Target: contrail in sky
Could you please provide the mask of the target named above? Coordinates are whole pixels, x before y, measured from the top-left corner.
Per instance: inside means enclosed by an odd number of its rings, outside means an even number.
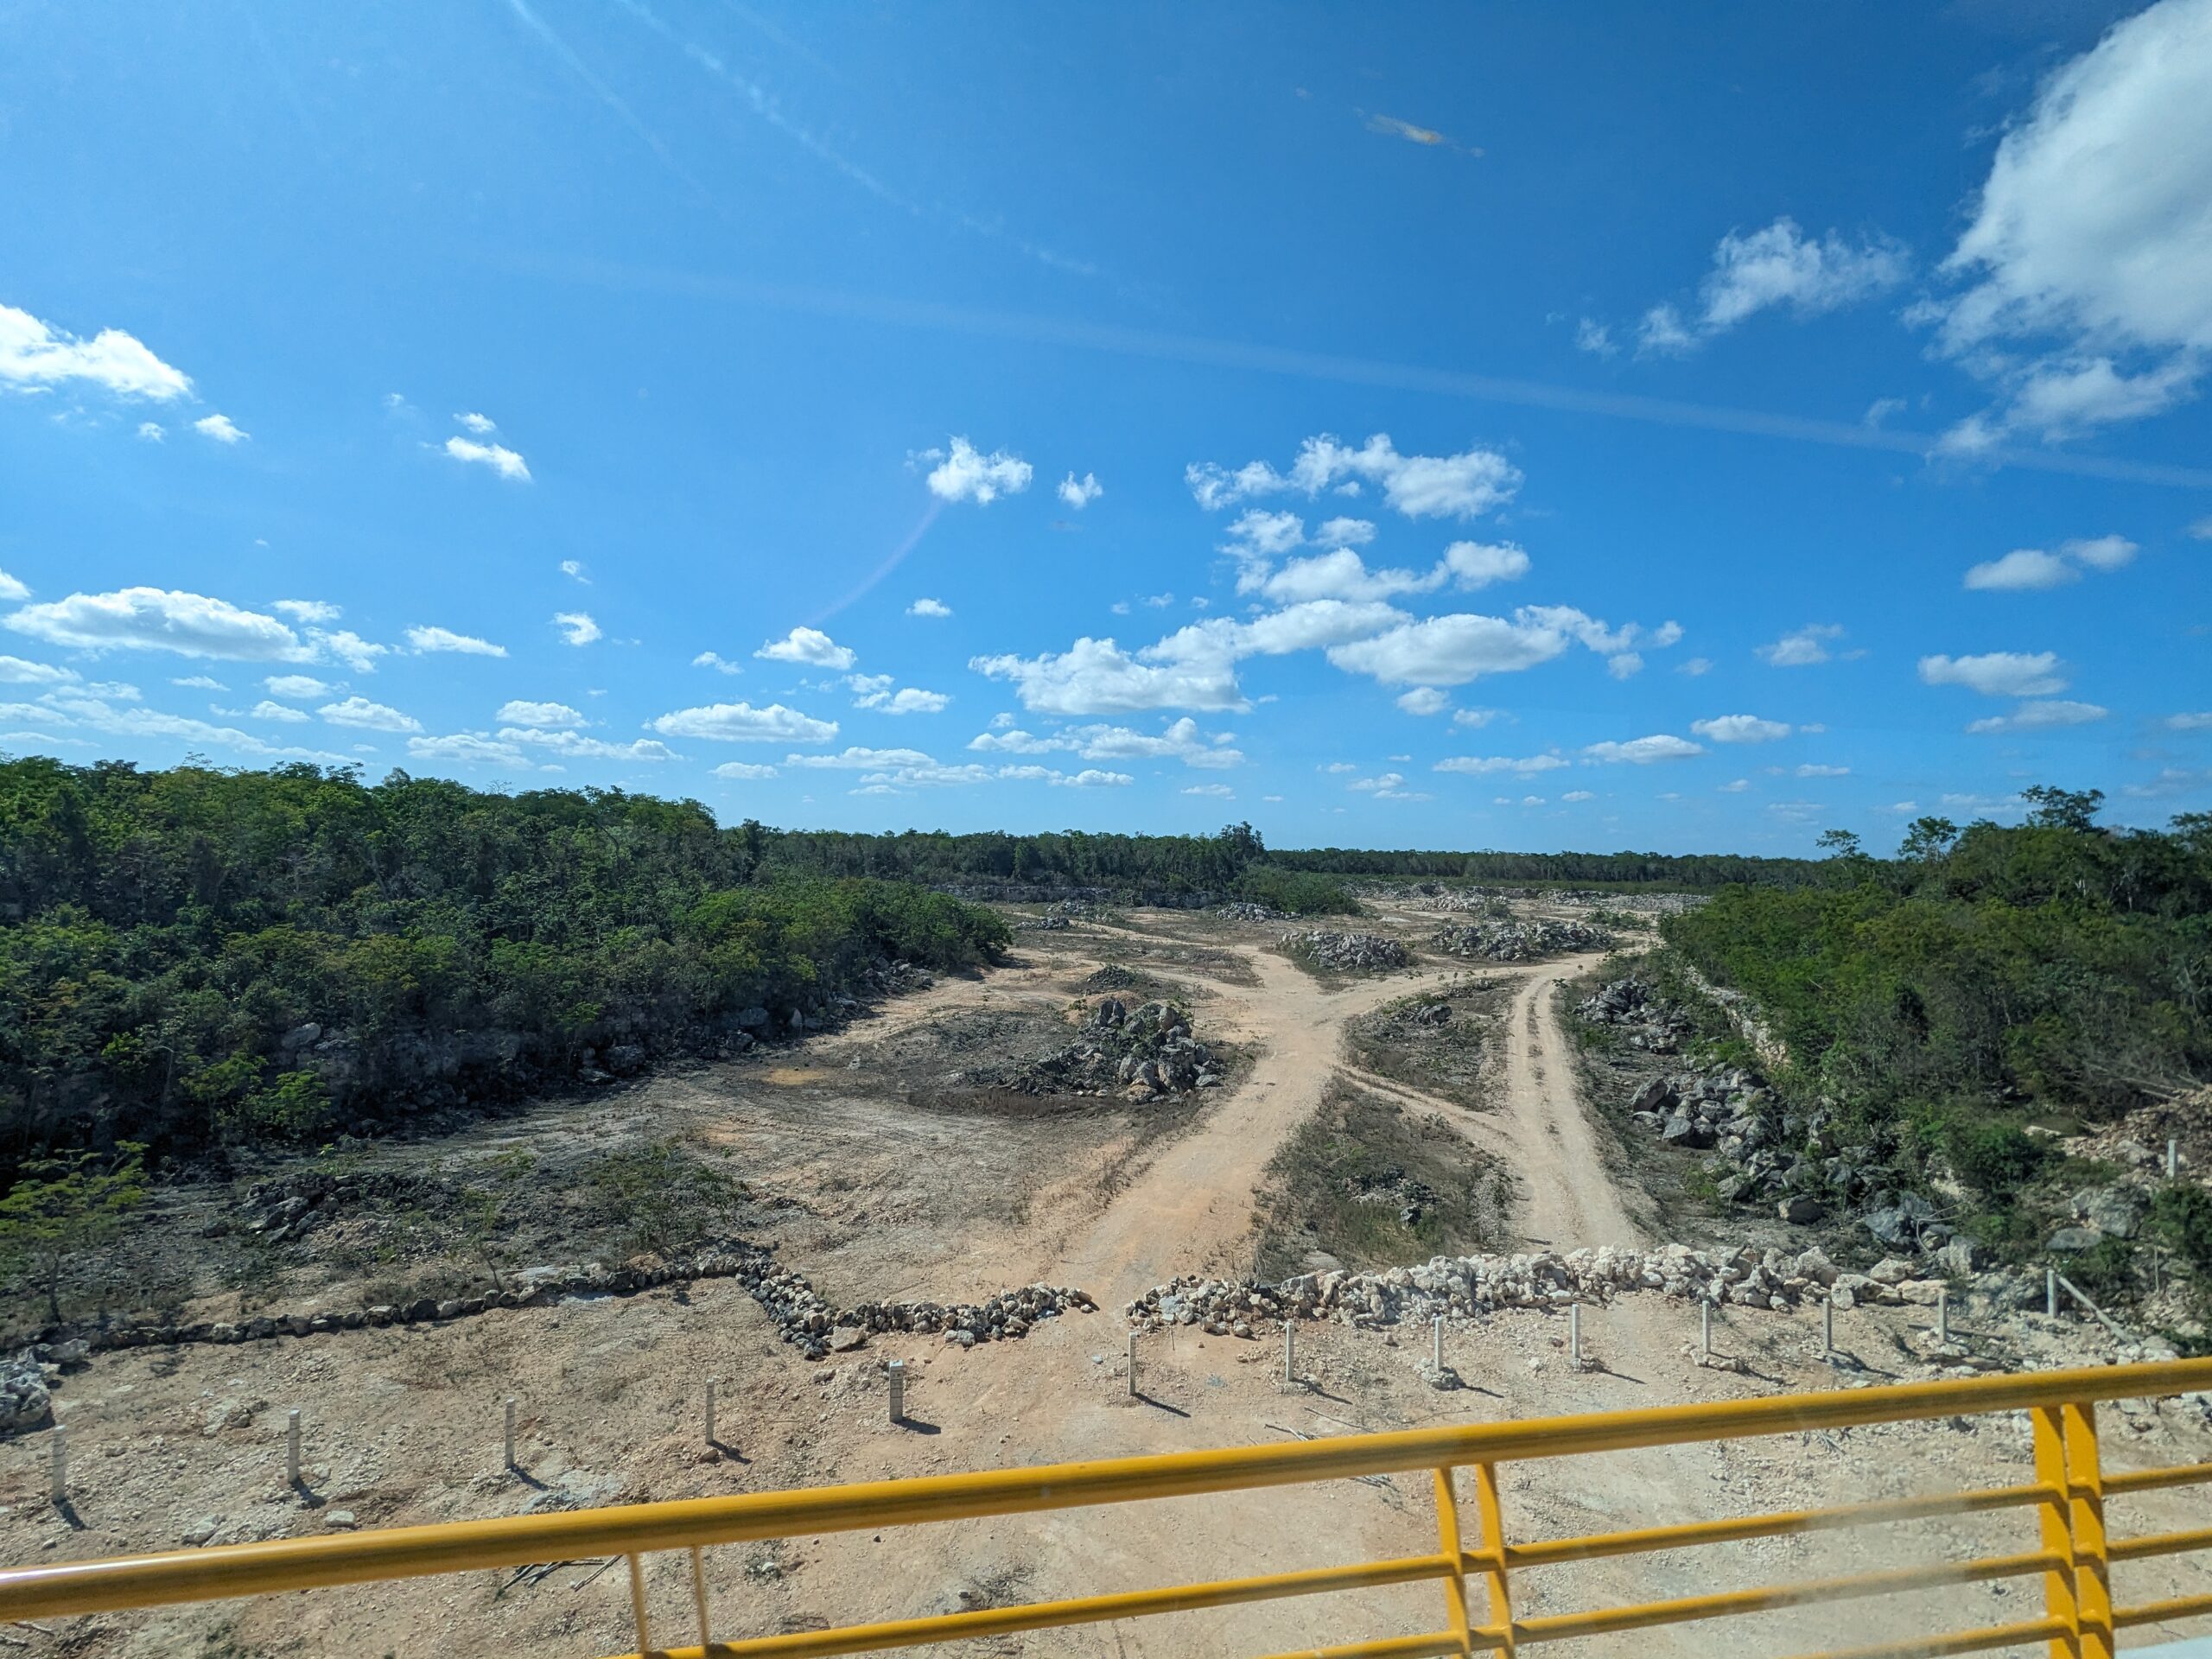
[[[487,261],[544,279],[637,293],[674,295],[888,326],[1064,346],[1196,365],[1399,390],[1618,419],[1910,455],[1923,460],[1953,460],[1938,435],[1834,420],[1559,385],[1543,382],[975,307],[762,283],[607,261],[501,253]],[[1999,447],[1974,454],[1974,463],[2190,489],[2212,489],[2212,470],[2047,449]]]

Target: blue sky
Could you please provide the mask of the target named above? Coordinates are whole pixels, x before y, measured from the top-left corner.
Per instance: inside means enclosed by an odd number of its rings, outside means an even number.
[[[2005,817],[2025,783],[2103,788],[2124,823],[2212,807],[2212,2],[1712,8],[1692,28],[1662,8],[746,6],[731,0],[450,0],[369,9],[17,3],[0,29],[0,751],[252,766],[297,757],[507,786],[620,784],[795,826],[1194,830],[1249,817],[1275,843],[1802,850],[1834,825],[1886,848],[1914,812]]]

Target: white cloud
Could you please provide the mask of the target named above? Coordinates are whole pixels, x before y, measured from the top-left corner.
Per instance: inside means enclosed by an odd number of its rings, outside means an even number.
[[[453,653],[504,658],[508,654],[505,647],[478,637],[461,634],[440,626],[411,626],[406,629],[404,636],[410,648],[420,653]]]
[[[826,742],[838,734],[837,722],[817,719],[777,703],[757,709],[746,702],[707,705],[666,713],[648,722],[650,728],[664,735],[735,741]]]
[[[1688,758],[1705,753],[1700,745],[1669,734],[1655,734],[1625,741],[1605,741],[1586,746],[1580,753],[1592,763],[1611,763],[1624,762],[1639,765]]]
[[[564,644],[581,648],[603,638],[603,631],[589,613],[556,613],[552,619],[552,625],[563,632]]]
[[[1495,582],[1516,580],[1527,573],[1531,563],[1525,551],[1511,543],[1492,545],[1470,542],[1459,542],[1448,546],[1442,562],[1459,588],[1473,590]]]
[[[1694,656],[1678,665],[1675,671],[1694,677],[1700,677],[1710,671],[1713,664],[1710,658]]]
[[[1690,728],[1698,734],[1717,743],[1756,743],[1775,741],[1788,736],[1793,728],[1789,725],[1745,713],[1693,721]]]
[[[233,445],[248,440],[251,435],[240,429],[226,416],[219,412],[195,420],[191,423],[194,430],[213,441],[227,446]]]
[[[1565,791],[1559,798],[1565,803],[1578,803],[1595,799],[1593,791],[1581,790]]]
[[[80,677],[73,671],[66,668],[34,662],[10,655],[0,655],[0,683],[27,684],[63,684],[75,683]]]
[[[28,599],[32,590],[25,584],[4,570],[0,570],[0,601],[21,601]]]
[[[1998,559],[1974,564],[1966,572],[1962,586],[1972,591],[2032,591],[2047,589],[2080,580],[2080,572],[2066,560],[2043,550],[2021,549],[2010,551]]]
[[[1292,560],[1280,570],[1268,573],[1264,566],[1249,566],[1237,584],[1241,592],[1257,592],[1278,602],[1294,603],[1321,599],[1376,600],[1407,593],[1431,591],[1441,584],[1441,569],[1428,576],[1403,569],[1369,570],[1358,553],[1344,547],[1313,556]]]
[[[1527,776],[1568,766],[1571,763],[1558,753],[1544,753],[1523,757],[1450,757],[1434,763],[1433,771],[1472,775],[1485,775],[1502,772]]]
[[[1396,772],[1386,772],[1376,776],[1357,779],[1347,785],[1349,789],[1360,791],[1380,792],[1399,790],[1405,782],[1404,776]]]
[[[1451,705],[1448,695],[1433,687],[1420,687],[1402,694],[1396,699],[1396,704],[1403,712],[1420,716],[1428,716],[1442,713]]]
[[[391,647],[365,641],[352,631],[325,632],[310,628],[308,634],[312,657],[334,658],[363,674],[375,671],[376,659],[391,652]]]
[[[929,754],[909,748],[877,748],[850,746],[840,753],[809,755],[788,754],[785,765],[797,768],[864,770],[927,767],[937,764]]]
[[[1080,511],[1104,493],[1093,474],[1086,473],[1079,481],[1071,470],[1057,487],[1058,498],[1065,505]]]
[[[1371,520],[1351,517],[1338,517],[1325,521],[1315,531],[1313,539],[1316,544],[1326,547],[1353,546],[1363,545],[1372,541],[1376,534],[1376,527]]]
[[[1020,493],[1029,486],[1034,472],[1030,464],[1002,449],[984,456],[964,435],[950,439],[950,454],[936,450],[926,451],[920,458],[939,461],[927,475],[926,483],[932,494],[952,503],[966,500],[986,505],[1002,494]]]
[[[90,731],[112,737],[160,742],[175,742],[192,748],[220,747],[264,759],[308,760],[328,765],[341,764],[347,758],[328,751],[273,744],[245,731],[142,707],[117,707],[115,702],[132,701],[137,694],[130,688],[66,687],[44,691],[35,704],[0,705],[0,719],[30,720],[68,732]]]
[[[947,618],[953,614],[951,608],[935,598],[924,597],[917,599],[906,607],[906,615],[922,618]]]
[[[1795,775],[1801,779],[1822,779],[1843,777],[1850,774],[1851,770],[1848,766],[1816,763],[1804,763],[1796,768]]]
[[[1094,769],[1086,769],[1071,776],[1054,778],[1052,781],[1056,785],[1081,788],[1127,786],[1135,781],[1131,774]]]
[[[986,677],[1011,682],[1023,706],[1037,712],[1072,715],[1140,712],[1159,709],[1241,709],[1248,706],[1240,690],[1231,660],[1179,661],[1160,664],[1141,662],[1121,649],[1114,639],[1083,637],[1065,653],[1046,653],[1030,659],[1009,654],[970,658],[969,667]]]
[[[1818,242],[1805,237],[1792,219],[1785,216],[1747,236],[1731,232],[1719,241],[1703,290],[1702,330],[1708,335],[1722,332],[1764,309],[1785,305],[1802,316],[1820,314],[1896,287],[1909,273],[1909,262],[1903,247],[1885,239],[1866,239],[1853,246],[1832,229]]]
[[[3,619],[9,629],[60,645],[94,652],[116,649],[162,650],[189,657],[271,661],[301,661],[314,654],[291,629],[271,616],[245,610],[217,598],[138,586],[102,594],[75,594],[59,601],[27,606]]]
[[[479,412],[460,412],[452,416],[455,422],[469,432],[480,436],[490,435],[497,430],[496,422]]]
[[[1624,680],[1641,671],[1645,663],[1640,653],[1630,651],[1617,653],[1608,658],[1606,662],[1607,672],[1613,678]]]
[[[1609,327],[1586,315],[1579,320],[1573,342],[1577,350],[1603,358],[1609,358],[1616,354],[1618,348],[1612,339]]]
[[[2071,539],[2061,544],[2061,553],[2070,559],[2100,571],[2109,572],[2121,569],[2132,562],[2139,550],[2135,543],[2116,534],[2109,534],[2100,537]]]
[[[274,601],[270,607],[303,625],[318,625],[334,621],[342,613],[339,607],[326,601],[293,599],[284,599]]]
[[[857,658],[852,649],[838,645],[823,632],[803,626],[794,627],[785,638],[766,642],[753,654],[757,658],[806,664],[841,671],[850,671]]]
[[[1972,220],[1942,269],[1969,285],[1952,297],[1917,309],[1921,318],[1940,321],[1939,347],[1998,384],[2011,401],[1985,423],[1986,429],[2031,428],[2054,438],[2102,423],[2152,414],[2189,394],[2212,346],[2212,237],[2206,236],[2202,182],[2212,164],[2212,6],[2201,0],[2164,0],[2114,25],[2093,49],[2067,63],[2044,83],[2027,117],[2012,123],[1998,146]],[[2024,359],[2005,342],[2034,341]],[[2123,370],[2114,358],[2131,358],[2143,366]]]
[[[296,700],[312,699],[329,695],[331,689],[327,683],[312,676],[299,674],[267,677],[264,681],[264,689],[275,696]]]
[[[2212,515],[2208,515],[2192,522],[2187,528],[2186,533],[2193,539],[2202,541],[2212,541]]]
[[[2177,731],[2192,731],[2212,730],[2212,711],[2181,713],[2168,716],[2163,722],[2166,728]]]
[[[745,671],[741,664],[723,658],[715,652],[709,650],[699,653],[691,659],[691,666],[710,668],[725,675],[741,675]]]
[[[497,765],[523,770],[532,770],[530,760],[518,745],[496,740],[485,734],[456,734],[448,735],[410,737],[406,747],[410,758],[432,763],[461,766]]]
[[[1366,482],[1380,488],[1389,506],[1408,517],[1470,517],[1504,504],[1517,492],[1522,475],[1502,453],[1479,448],[1440,456],[1400,454],[1388,434],[1376,434],[1355,450],[1327,433],[1306,439],[1287,474],[1279,474],[1265,461],[1253,461],[1232,472],[1210,461],[1187,467],[1185,479],[1200,505],[1210,512],[1257,495],[1288,491],[1312,496],[1344,482]]]
[[[56,329],[23,310],[0,304],[0,384],[42,388],[83,381],[123,397],[167,402],[189,395],[193,385],[188,377],[161,359],[133,335],[113,328],[104,329],[87,340]]]
[[[249,712],[251,717],[263,720],[296,723],[307,721],[310,717],[305,711],[269,700],[263,700],[256,704]]]
[[[1231,543],[1224,550],[1240,558],[1269,561],[1306,543],[1304,518],[1293,512],[1249,509],[1227,527]]]
[[[136,435],[142,441],[156,443],[164,442],[167,435],[165,429],[160,423],[151,421],[139,423],[136,429]]]
[[[2068,684],[2056,654],[2048,652],[2037,653],[1998,652],[1955,658],[1944,654],[1923,657],[1918,663],[1919,677],[1929,685],[1959,685],[1991,696],[2040,697],[2064,690]]]
[[[952,699],[946,694],[910,687],[893,690],[891,676],[853,676],[848,683],[856,693],[854,706],[890,715],[931,714],[941,713]]]
[[[397,733],[419,733],[423,729],[420,721],[391,707],[356,696],[321,707],[316,712],[327,723],[359,728]]]
[[[1200,784],[1185,787],[1179,792],[1187,796],[1201,797],[1217,798],[1234,798],[1234,791],[1230,786],[1220,784]]]
[[[571,558],[562,560],[557,567],[561,574],[583,585],[590,585],[590,579],[582,561]]]
[[[1718,786],[1718,792],[1731,793],[1739,793],[1747,791],[1751,786],[1749,779],[1739,778]]]
[[[1638,324],[1638,348],[1640,352],[1655,354],[1672,354],[1687,351],[1696,343],[1695,338],[1684,324],[1678,311],[1672,305],[1660,304],[1649,309]]]
[[[171,680],[171,683],[179,687],[218,691],[227,691],[228,688],[225,683],[206,675],[195,675]]]
[[[1785,667],[1812,665],[1831,661],[1830,642],[1841,639],[1845,631],[1840,625],[1808,625],[1770,643],[1756,648],[1756,654],[1770,666]]]
[[[712,774],[719,778],[734,780],[758,780],[777,777],[779,770],[774,766],[734,761],[721,763],[712,769]]]
[[[2055,729],[2089,723],[2106,718],[2110,711],[2101,706],[2082,702],[2061,700],[2039,700],[2023,702],[2009,715],[1983,718],[1971,722],[1965,729],[1973,734],[1994,734]]]
[[[486,467],[504,479],[514,481],[531,481],[531,475],[524,457],[512,448],[495,443],[481,443],[456,435],[448,438],[442,447],[443,453],[451,458],[467,464]]]
[[[576,728],[586,724],[585,717],[579,710],[561,702],[511,700],[502,705],[495,717],[501,725],[545,729]]]
[[[620,744],[591,737],[572,729],[547,729],[518,725],[501,728],[497,736],[504,742],[546,749],[567,759],[658,763],[680,758],[657,740],[640,739]]]
[[[1462,684],[1484,675],[1522,671],[1558,657],[1575,642],[1610,658],[1625,652],[1643,636],[1636,624],[1616,629],[1568,606],[1521,607],[1510,620],[1474,613],[1451,613],[1403,624],[1376,636],[1330,648],[1330,661],[1347,671],[1367,673],[1384,683],[1437,686]]]

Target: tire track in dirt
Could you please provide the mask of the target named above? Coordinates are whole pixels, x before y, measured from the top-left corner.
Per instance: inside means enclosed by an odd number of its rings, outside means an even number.
[[[1553,963],[1534,973],[1516,996],[1506,1019],[1504,1087],[1495,1121],[1520,1184],[1522,1227],[1529,1242],[1565,1250],[1584,1246],[1636,1244],[1643,1238],[1608,1171],[1587,1107],[1576,1086],[1575,1073],[1555,1008],[1557,988],[1603,958],[1595,953]]]

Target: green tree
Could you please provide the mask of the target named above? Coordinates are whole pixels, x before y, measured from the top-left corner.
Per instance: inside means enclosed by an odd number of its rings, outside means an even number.
[[[68,1264],[77,1255],[106,1243],[120,1230],[124,1218],[143,1201],[147,1192],[142,1144],[124,1142],[110,1156],[90,1152],[33,1162],[0,1204],[0,1259],[8,1262],[11,1275],[46,1294],[50,1318],[60,1320],[60,1287]]]
[[[1924,816],[1916,819],[1907,830],[1899,849],[1901,857],[1925,863],[1939,859],[1948,852],[1959,836],[1959,828],[1952,820],[1938,816]]]
[[[2021,791],[2022,798],[2030,804],[2029,823],[2034,827],[2062,829],[2087,833],[2095,830],[2094,819],[2105,797],[2101,790],[2071,791],[2048,785],[2032,785]]]

